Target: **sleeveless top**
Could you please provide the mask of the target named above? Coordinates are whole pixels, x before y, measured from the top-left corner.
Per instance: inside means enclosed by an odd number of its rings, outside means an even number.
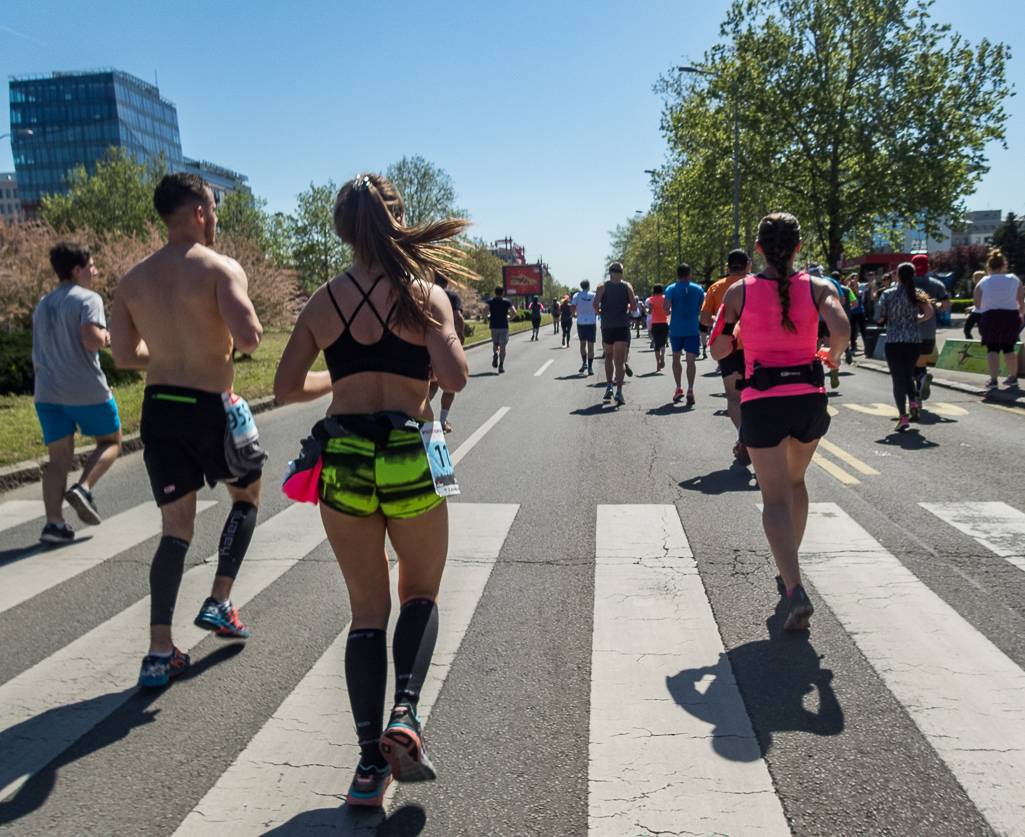
[[[980,313],[995,310],[1018,310],[1017,295],[1021,283],[1016,274],[996,273],[987,276],[981,280],[978,286],[982,291]]]
[[[604,290],[601,302],[601,308],[602,328],[628,327],[630,323],[629,306],[629,291],[623,282],[613,282],[611,280],[604,283]]]
[[[404,340],[388,329],[397,303],[389,311],[387,317],[382,319],[369,297],[385,274],[378,275],[368,292],[364,292],[350,273],[346,271],[345,275],[361,293],[362,299],[347,320],[342,313],[328,283],[327,292],[345,328],[337,339],[323,351],[332,384],[348,376],[362,372],[384,372],[418,380],[429,381],[431,361],[427,348]],[[350,334],[350,326],[365,303],[381,324],[383,332],[379,340],[371,344],[360,343]]]
[[[798,332],[794,335],[782,327],[782,312],[776,280],[757,275],[743,279],[744,295],[740,320],[740,328],[744,339],[745,375],[750,378],[756,361],[765,367],[781,367],[811,364],[816,358],[819,312],[813,294],[813,285],[808,273],[800,272],[789,277],[790,317]],[[741,403],[760,398],[825,393],[825,388],[806,383],[780,385],[768,390],[760,391],[748,386],[741,391]]]

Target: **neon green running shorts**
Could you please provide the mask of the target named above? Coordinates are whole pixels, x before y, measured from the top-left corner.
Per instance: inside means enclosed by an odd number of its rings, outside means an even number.
[[[415,517],[439,505],[445,499],[436,493],[432,476],[420,433],[408,430],[391,430],[387,447],[376,446],[374,442],[359,435],[352,435],[330,439],[322,456],[322,468],[319,484],[319,499],[328,507],[342,513],[358,517],[366,517],[380,510],[386,517],[399,519]]]

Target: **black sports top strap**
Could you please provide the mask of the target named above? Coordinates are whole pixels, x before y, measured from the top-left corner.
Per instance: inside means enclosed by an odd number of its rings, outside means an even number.
[[[353,311],[349,321],[352,322],[357,314],[364,304],[367,304],[370,309],[383,327],[386,328],[386,321],[382,319],[379,313],[369,297],[385,275],[383,272],[376,278],[368,291],[364,292],[361,286],[356,281],[350,272],[346,271],[344,275],[348,277],[356,288],[360,293],[362,297],[360,302]],[[391,315],[389,312],[389,320]]]
[[[344,326],[348,329],[348,323],[345,318],[340,309],[331,290],[329,281],[326,286],[328,294]]]

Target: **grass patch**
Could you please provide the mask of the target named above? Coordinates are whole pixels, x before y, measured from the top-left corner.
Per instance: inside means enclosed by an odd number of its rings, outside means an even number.
[[[7,465],[43,456],[47,453],[38,419],[35,412],[32,395],[0,396],[0,465]],[[238,360],[235,366],[234,391],[249,400],[272,394],[273,379],[279,362],[290,335],[290,330],[275,330],[266,332],[259,348],[252,357]],[[143,381],[111,388],[117,404],[124,434],[135,433],[139,427],[144,388]],[[313,366],[314,370],[327,369],[321,354]],[[90,438],[83,438],[76,433],[76,446],[92,443]]]
[[[466,326],[470,333],[466,335],[465,342],[468,344],[490,339],[490,330],[486,321],[467,321]],[[529,320],[524,321],[514,322],[510,322],[510,334],[520,333],[531,329],[531,324]],[[552,324],[552,319],[551,315],[544,315],[541,321],[541,328]]]

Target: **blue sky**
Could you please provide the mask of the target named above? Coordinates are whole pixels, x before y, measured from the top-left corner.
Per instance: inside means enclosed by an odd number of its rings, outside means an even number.
[[[667,150],[658,129],[662,102],[651,90],[659,74],[684,61],[698,60],[715,40],[729,0],[660,0],[479,3],[466,0],[337,2],[208,2],[187,15],[178,4],[80,0],[5,0],[0,7],[0,73],[5,76],[110,66],[152,81],[157,73],[161,93],[177,105],[184,152],[248,174],[254,192],[267,199],[270,211],[291,211],[295,194],[314,182],[343,182],[358,171],[381,170],[404,155],[420,154],[451,173],[462,205],[477,223],[474,234],[489,240],[510,236],[527,249],[528,261],[542,256],[562,283],[599,278],[609,247],[609,231],[652,200],[645,169],[660,166]],[[963,0],[937,0],[933,19],[950,23],[974,43],[984,37],[1009,43],[1018,56],[1009,66],[1009,79],[1025,90],[1025,11],[1020,0],[991,0],[980,8]],[[1020,97],[1009,100],[1008,149],[992,148],[991,169],[968,208],[1025,212],[1025,127]],[[13,170],[9,141],[0,142],[0,171]],[[0,111],[0,134],[8,131],[9,111]]]

